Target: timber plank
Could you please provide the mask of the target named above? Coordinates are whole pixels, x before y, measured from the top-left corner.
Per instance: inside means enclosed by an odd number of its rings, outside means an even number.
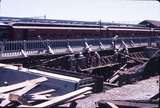
[[[31,90],[32,89],[39,84],[31,84],[27,86],[22,89],[21,89],[13,94],[11,94],[12,95],[18,95],[16,96],[20,97],[24,94]],[[11,103],[12,98],[13,97],[15,96],[12,96],[11,98],[10,94],[9,93],[7,97],[7,98],[1,102],[0,106],[3,107],[4,107]],[[18,100],[17,99],[17,101],[18,101]]]
[[[54,89],[48,89],[50,90],[39,91],[41,92],[32,93],[32,95],[40,95],[49,93],[57,91]]]
[[[84,88],[77,90],[67,94],[53,98],[53,99],[42,103],[37,105],[31,106],[32,107],[48,107],[56,105],[59,103],[63,102],[70,99],[80,95],[86,92],[91,90],[93,88],[89,87],[84,87]]]
[[[5,100],[2,101],[0,105],[2,107],[4,107],[11,103],[12,98],[16,97],[18,99],[18,97],[22,97],[21,96],[29,91],[35,87],[40,84],[40,82],[46,81],[48,79],[44,77],[42,77],[40,78],[28,81],[24,81],[28,83],[25,83],[24,87],[25,85],[25,87],[15,92],[13,93],[15,94],[10,94],[8,93],[5,99]],[[9,87],[7,87],[11,89],[9,90],[11,90],[15,89],[11,87],[14,87],[15,85],[14,86],[12,85]],[[19,86],[16,85],[16,87],[18,87],[22,85],[22,83],[19,83]],[[16,100],[18,101],[20,100]]]
[[[9,92],[15,90],[25,87],[27,84],[32,83],[38,83],[43,82],[47,80],[47,78],[43,77],[39,77],[41,78],[37,78],[32,80],[28,80],[20,83],[14,84],[8,86],[0,87],[0,94],[3,93]]]

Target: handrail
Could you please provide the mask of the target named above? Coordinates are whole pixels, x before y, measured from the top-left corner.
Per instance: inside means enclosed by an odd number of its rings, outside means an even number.
[[[149,36],[147,37],[122,37],[118,38],[115,40],[112,39],[114,38],[101,38],[83,39],[79,39],[61,40],[26,40],[8,41],[0,41],[0,55],[2,55],[4,53],[18,52],[25,53],[23,52],[31,53],[28,51],[45,51],[42,53],[51,52],[53,55],[55,51],[56,52],[57,52],[61,51],[58,49],[64,49],[66,50],[62,51],[63,53],[71,50],[76,47],[86,48],[86,43],[90,46],[92,47],[97,46],[95,47],[99,46],[99,49],[103,44],[103,47],[107,46],[107,45],[112,47],[113,41],[117,44],[119,45],[123,42],[124,42],[128,45],[132,46],[133,47],[135,45],[144,45],[144,44],[149,46],[156,42],[156,41],[160,41],[160,36],[153,37],[149,37]],[[68,49],[69,48],[71,49]]]

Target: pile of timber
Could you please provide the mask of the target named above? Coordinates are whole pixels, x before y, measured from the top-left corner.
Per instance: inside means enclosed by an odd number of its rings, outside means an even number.
[[[29,108],[34,107],[38,108],[47,107],[51,107],[66,103],[71,102],[72,102],[78,99],[83,98],[85,97],[87,93],[91,93],[89,91],[93,90],[92,89],[91,87],[85,87],[74,91],[63,95],[57,96],[53,96],[53,94],[51,93],[55,92],[55,89],[43,90],[43,91],[29,92],[32,90],[37,86],[48,80],[46,77],[42,77],[34,79],[18,83],[6,86],[0,87],[0,107],[25,107]]]

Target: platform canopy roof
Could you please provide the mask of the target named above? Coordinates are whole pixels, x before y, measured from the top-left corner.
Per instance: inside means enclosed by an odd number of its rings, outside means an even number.
[[[135,27],[139,26],[141,25],[135,24],[126,24],[120,23],[108,22],[104,22],[100,20],[98,21],[82,21],[70,20],[66,20],[50,19],[40,19],[30,18],[26,18],[10,17],[0,17],[0,21],[5,22],[7,24],[19,23],[32,24],[30,23],[35,24],[46,24],[50,25],[52,24],[56,25],[54,24],[68,25],[89,26],[120,26]]]
[[[155,20],[145,20],[143,21],[138,24],[145,25],[147,27],[160,28],[160,19],[159,21]]]

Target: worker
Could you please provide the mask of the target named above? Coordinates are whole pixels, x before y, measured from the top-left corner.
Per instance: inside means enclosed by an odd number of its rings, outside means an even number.
[[[118,37],[118,35],[115,35],[112,40],[112,45],[113,49],[116,49],[116,41]]]

